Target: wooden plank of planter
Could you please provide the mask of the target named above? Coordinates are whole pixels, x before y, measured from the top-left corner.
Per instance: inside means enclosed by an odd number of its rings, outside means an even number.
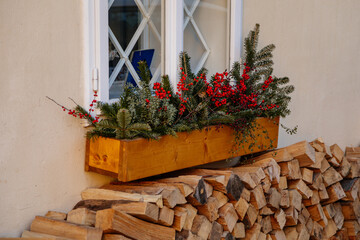
[[[315,155],[315,150],[308,142],[304,141],[293,144],[287,147],[286,148],[293,157],[299,160],[299,163],[300,167],[304,167],[309,166],[315,163],[316,162]]]
[[[118,178],[121,181],[125,182],[174,171],[221,160],[233,157],[234,130],[231,127],[223,126],[220,131],[215,127],[211,127],[206,130],[196,130],[189,133],[185,132],[177,133],[178,137],[168,136],[163,136],[158,140],[135,139],[133,140],[119,140],[99,137],[95,140],[91,140],[87,142],[87,146],[85,164],[85,171],[92,171]],[[272,119],[260,118],[255,121],[263,127],[254,130],[254,135],[261,134],[264,128],[268,131],[268,136],[259,137],[258,142],[252,149],[252,154],[277,145],[278,129],[279,117]],[[248,142],[237,150],[236,155],[239,156],[250,153],[249,147],[251,143],[250,138]],[[271,141],[274,143],[271,147]]]
[[[82,226],[63,221],[51,219],[46,217],[36,216],[31,225],[30,230],[34,232],[42,233],[74,239],[85,240],[94,240],[98,239],[101,240],[102,234],[102,230],[100,229],[86,226]]]
[[[85,200],[95,199],[104,200],[120,200],[141,201],[153,203],[154,203],[160,207],[160,208],[163,207],[163,203],[162,196],[160,195],[152,195],[134,194],[104,189],[89,188],[89,189],[84,190],[81,194],[82,199]]]
[[[97,212],[96,217],[96,227],[102,229],[104,233],[119,233],[123,234],[128,237],[136,239],[141,239],[145,238],[152,239],[162,239],[166,240],[171,239],[175,239],[175,229],[170,228],[151,223],[138,219],[127,214],[123,212],[112,209],[105,209]]]

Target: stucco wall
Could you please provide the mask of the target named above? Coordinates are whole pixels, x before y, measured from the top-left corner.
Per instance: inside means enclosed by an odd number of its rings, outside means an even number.
[[[83,86],[84,78],[83,74],[82,25],[82,10],[81,1],[67,0],[0,0],[0,100],[1,104],[0,127],[0,237],[19,236],[23,229],[28,228],[35,215],[44,214],[49,210],[69,211],[73,205],[80,199],[80,191],[89,186],[97,186],[109,179],[98,175],[84,172],[84,130],[78,126],[80,122],[64,113],[55,105],[44,97],[50,96],[65,104],[72,105],[67,96],[72,97],[80,103],[83,99]]]
[[[279,141],[280,147],[303,139],[312,140],[321,135],[327,143],[339,143],[343,148],[347,145],[360,145],[360,27],[360,1],[354,0],[332,0],[328,1],[320,0],[244,0],[244,17],[243,32],[244,36],[254,27],[255,23],[259,23],[261,27],[259,47],[269,43],[274,43],[276,47],[274,54],[275,69],[274,73],[278,76],[288,76],[296,88],[292,96],[291,109],[293,113],[281,122],[290,127],[299,125],[298,134],[291,136],[281,131]]]

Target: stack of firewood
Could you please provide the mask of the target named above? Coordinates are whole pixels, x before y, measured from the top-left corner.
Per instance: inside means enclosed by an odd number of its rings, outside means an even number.
[[[30,231],[25,231],[22,237],[48,237],[52,239],[103,239],[107,240],[120,239],[209,239],[213,240],[226,239],[340,239],[360,239],[360,191],[360,148],[346,148],[345,154],[338,145],[327,146],[320,138],[309,143],[305,141],[255,157],[242,166],[232,168],[212,170],[206,169],[193,169],[181,171],[176,177],[158,179],[154,181],[142,181],[131,183],[112,183],[96,189],[87,189],[81,193],[82,200],[68,213],[49,212],[45,217],[37,216],[31,225]]]

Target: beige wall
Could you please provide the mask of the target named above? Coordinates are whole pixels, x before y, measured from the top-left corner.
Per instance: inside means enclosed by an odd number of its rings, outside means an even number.
[[[0,125],[0,214],[0,237],[19,236],[22,230],[28,227],[35,215],[44,214],[49,210],[69,211],[80,198],[80,191],[89,186],[96,186],[106,181],[105,177],[84,172],[84,130],[79,127],[79,122],[63,113],[58,107],[46,99],[47,95],[65,104],[72,105],[67,96],[72,97],[80,103],[83,99],[83,88],[84,78],[83,74],[82,25],[82,6],[80,0],[0,0],[0,100],[1,104]]]
[[[274,73],[278,76],[288,76],[295,88],[291,105],[292,114],[281,122],[290,127],[299,125],[298,134],[291,136],[281,131],[279,142],[281,146],[305,139],[311,140],[321,135],[326,142],[333,143],[337,142],[343,147],[347,145],[360,145],[360,139],[360,17],[359,13],[360,7],[360,1],[356,0],[270,0],[244,0],[244,24],[243,31],[244,37],[258,22],[261,26],[259,47],[269,43],[274,43],[276,47],[274,54],[275,69]]]

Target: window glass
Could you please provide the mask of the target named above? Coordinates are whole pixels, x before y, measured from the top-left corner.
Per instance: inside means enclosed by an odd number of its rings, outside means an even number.
[[[223,71],[227,68],[229,39],[228,30],[229,25],[228,14],[228,0],[184,0],[184,51],[188,52],[191,58],[191,66],[194,72],[199,70],[202,66],[208,69],[211,75],[219,71]]]
[[[118,98],[121,96],[125,82],[137,86],[139,81],[139,77],[137,73],[137,62],[144,59],[149,65],[152,76],[152,82],[160,80],[161,70],[161,27],[162,17],[160,0],[115,0],[109,2],[109,11],[108,15],[109,25],[109,85],[110,89],[109,96],[110,99]]]

